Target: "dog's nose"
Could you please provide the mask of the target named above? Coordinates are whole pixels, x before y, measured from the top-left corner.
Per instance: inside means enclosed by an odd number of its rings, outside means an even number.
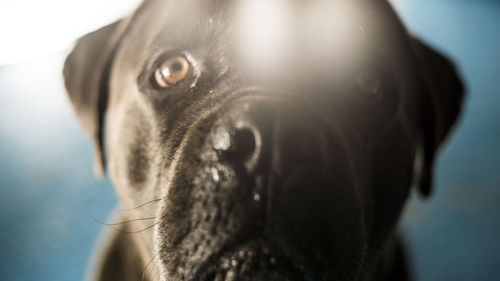
[[[257,140],[260,136],[258,131],[251,128],[243,127],[239,127],[234,124],[221,124],[217,126],[212,134],[212,143],[215,150],[222,154],[231,161],[236,161],[247,162],[253,155],[255,153]]]
[[[211,140],[212,146],[223,159],[235,165],[242,164],[249,172],[253,169],[261,157],[263,147],[262,146],[263,138],[267,138],[271,128],[274,118],[272,112],[267,104],[257,101],[244,101],[232,106],[216,123],[211,132]]]
[[[193,181],[195,189],[192,193],[195,199],[196,208],[194,221],[201,223],[195,227],[206,230],[218,239],[228,239],[232,241],[240,241],[254,237],[268,239],[272,236],[287,236],[278,247],[287,247],[303,235],[310,235],[310,225],[325,231],[314,231],[306,240],[313,241],[330,238],[336,235],[324,219],[336,216],[338,211],[351,208],[345,202],[350,198],[348,188],[352,187],[346,151],[343,147],[333,125],[329,123],[312,106],[292,100],[272,97],[264,98],[249,95],[237,101],[228,101],[201,122],[199,129],[200,135],[196,134],[196,141],[202,142],[199,158],[192,158],[202,160],[194,165],[185,165],[190,169],[200,169],[190,174],[194,174]]]
[[[299,170],[311,170],[311,164],[317,165],[321,158],[325,139],[317,121],[313,119],[314,113],[297,110],[298,106],[291,106],[278,101],[254,99],[231,105],[216,122],[211,133],[211,139],[212,147],[225,162],[229,162],[233,165],[242,165],[247,171],[252,172],[255,167],[262,164],[271,169],[279,176],[285,175],[289,172]]]

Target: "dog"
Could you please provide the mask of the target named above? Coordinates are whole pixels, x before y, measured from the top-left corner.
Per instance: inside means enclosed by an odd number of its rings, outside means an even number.
[[[412,186],[416,186],[424,198],[431,194],[433,163],[438,150],[458,118],[465,90],[452,62],[423,42],[409,34],[388,1],[378,0],[332,1],[192,0],[176,1],[146,0],[130,15],[79,39],[64,64],[65,85],[76,114],[93,141],[97,174],[109,173],[124,210],[115,219],[117,231],[111,231],[100,251],[92,280],[206,280],[306,280],[369,281],[410,280],[411,276],[402,241],[395,228]]]

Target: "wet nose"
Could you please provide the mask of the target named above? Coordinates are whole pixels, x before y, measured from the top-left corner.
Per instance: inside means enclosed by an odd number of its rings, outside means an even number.
[[[322,157],[321,152],[324,145],[324,138],[316,120],[312,119],[313,113],[299,110],[300,106],[292,106],[270,100],[260,100],[243,101],[231,106],[216,122],[211,133],[211,142],[213,147],[223,159],[237,165],[241,164],[250,171],[260,164],[267,163],[278,175],[282,175],[293,170],[298,167],[302,168],[311,168],[310,164],[316,164]]]
[[[234,105],[221,116],[216,122],[211,132],[211,141],[213,149],[226,161],[233,163],[235,165],[243,165],[246,169],[251,171],[257,164],[262,157],[263,149],[263,140],[268,138],[271,133],[270,131],[274,121],[274,117],[272,111],[266,103],[262,101],[244,101]]]
[[[211,206],[218,210],[211,218],[219,218],[223,225],[222,233],[230,233],[239,239],[271,233],[284,234],[289,229],[295,229],[302,225],[311,225],[311,218],[321,218],[322,211],[331,208],[331,198],[336,198],[332,194],[342,189],[331,188],[338,181],[343,183],[342,176],[347,174],[342,166],[333,163],[346,163],[342,150],[336,148],[333,134],[329,134],[320,115],[305,104],[281,99],[251,97],[241,101],[228,103],[206,119],[209,126],[202,130],[208,138],[202,136],[203,148],[201,157],[203,166],[202,170],[203,180],[196,181],[199,187],[197,195],[203,202],[201,212],[209,211]],[[209,221],[207,228],[218,224],[213,221]],[[306,233],[306,228],[300,231]]]
[[[256,138],[260,137],[259,131],[245,127],[239,127],[235,124],[224,124],[216,127],[212,136],[213,146],[215,150],[224,155],[226,159],[239,162],[247,162],[255,153],[257,149]]]

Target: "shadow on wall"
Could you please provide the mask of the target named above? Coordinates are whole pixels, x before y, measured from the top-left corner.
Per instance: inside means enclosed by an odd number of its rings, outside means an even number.
[[[86,265],[101,228],[91,217],[104,221],[117,201],[109,181],[96,181],[92,173],[92,152],[90,143],[77,122],[63,88],[61,72],[65,52],[53,56],[14,66],[0,67],[0,102],[3,106],[0,112],[0,184],[3,193],[0,197],[0,280],[82,280]],[[417,198],[412,199],[405,214],[402,227],[413,255],[415,280],[428,281],[497,280],[500,261],[500,167],[500,88],[497,83],[500,63],[500,4],[492,1],[412,0],[396,1],[403,19],[412,31],[449,54],[458,63],[469,90],[469,95],[462,121],[439,158],[436,174],[436,192],[429,201],[424,202]]]

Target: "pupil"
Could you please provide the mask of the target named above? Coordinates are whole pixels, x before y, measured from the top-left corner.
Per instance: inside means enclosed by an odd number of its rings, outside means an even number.
[[[177,61],[173,63],[171,67],[173,71],[178,72],[182,70],[182,64],[179,62]]]

